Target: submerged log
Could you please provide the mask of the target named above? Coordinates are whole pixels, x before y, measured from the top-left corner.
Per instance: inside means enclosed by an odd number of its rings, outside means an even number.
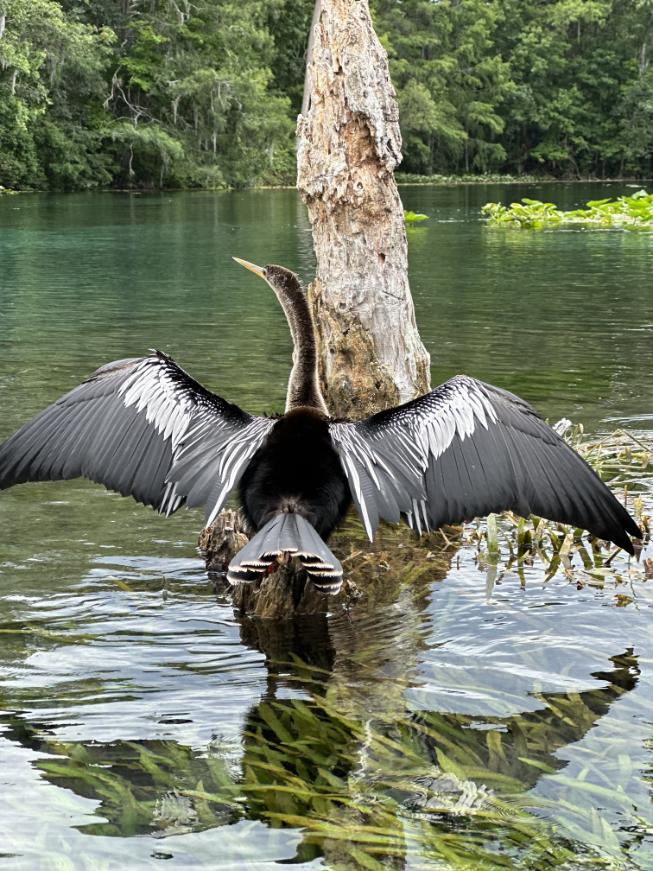
[[[319,337],[322,388],[331,414],[358,417],[415,397],[429,389],[429,357],[418,334],[407,274],[407,247],[403,210],[393,173],[401,158],[401,138],[395,93],[390,80],[387,56],[373,30],[368,0],[317,0],[307,66],[304,106],[298,121],[298,187],[308,208],[318,269],[310,291]]]

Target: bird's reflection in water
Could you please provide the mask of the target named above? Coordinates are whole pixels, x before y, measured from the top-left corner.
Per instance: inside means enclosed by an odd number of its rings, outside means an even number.
[[[240,747],[217,738],[201,749],[167,740],[62,743],[48,727],[19,712],[3,715],[4,737],[34,751],[42,776],[54,784],[98,801],[97,821],[81,828],[86,834],[128,836],[150,833],[161,837],[223,826],[244,818],[260,820],[273,827],[291,827],[304,830],[296,862],[323,855],[333,867],[382,861],[385,867],[405,867],[409,855],[482,862],[492,849],[546,853],[551,844],[538,847],[537,820],[525,822],[518,805],[535,804],[526,794],[543,774],[561,768],[557,750],[581,739],[618,698],[635,687],[638,677],[637,659],[630,650],[616,652],[606,669],[593,675],[603,685],[583,692],[538,694],[541,709],[504,718],[409,710],[404,695],[418,660],[427,651],[426,606],[433,581],[445,576],[449,565],[442,565],[421,582],[385,587],[383,608],[363,603],[337,615],[306,617],[284,622],[241,620],[241,643],[265,654],[268,677],[267,691],[245,715]],[[1,699],[3,708],[11,710],[11,699]],[[219,708],[216,704],[216,729],[219,733]]]

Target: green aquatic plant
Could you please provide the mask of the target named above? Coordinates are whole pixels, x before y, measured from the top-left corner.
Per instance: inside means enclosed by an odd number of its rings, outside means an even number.
[[[13,744],[37,751],[36,766],[45,780],[60,789],[57,795],[62,803],[70,792],[97,801],[97,807],[78,828],[85,836],[168,838],[220,827],[226,830],[240,820],[258,820],[274,829],[301,830],[296,859],[303,862],[323,856],[329,868],[393,868],[408,861],[444,869],[557,868],[610,867],[621,846],[604,822],[596,838],[592,802],[633,815],[623,791],[603,784],[600,768],[588,765],[586,778],[570,780],[558,751],[581,739],[621,699],[637,686],[638,660],[629,649],[610,658],[604,670],[593,675],[599,684],[583,692],[536,693],[537,707],[529,712],[474,715],[430,711],[405,706],[402,681],[396,694],[380,683],[378,650],[363,648],[341,653],[338,662],[323,670],[291,653],[287,660],[268,660],[270,670],[284,675],[285,698],[265,695],[248,711],[239,742],[217,736],[202,750],[172,740],[60,741],[45,725],[19,714],[2,715],[0,722]],[[544,776],[569,795],[563,809],[532,791]],[[578,843],[570,842],[568,817],[572,816]],[[353,684],[348,669],[355,668],[358,678]],[[590,804],[585,809],[580,799],[586,795]],[[90,868],[93,846],[88,842]],[[584,843],[587,855],[577,855]]]
[[[584,208],[572,210],[560,210],[554,203],[525,198],[508,206],[495,202],[485,204],[481,210],[488,219],[488,223],[495,226],[504,226],[522,229],[542,229],[558,227],[585,225],[601,228],[616,228],[653,230],[653,195],[642,189],[631,195],[588,201]]]
[[[409,224],[416,223],[424,221],[428,219],[428,215],[421,213],[417,213],[413,211],[409,210],[404,210],[404,221]]]

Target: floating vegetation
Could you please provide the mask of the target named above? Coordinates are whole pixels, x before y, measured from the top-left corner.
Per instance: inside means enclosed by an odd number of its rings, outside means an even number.
[[[616,228],[634,230],[653,230],[653,195],[639,189],[635,194],[586,202],[586,207],[574,210],[560,210],[554,203],[525,198],[508,206],[494,202],[488,203],[482,207],[483,214],[488,216],[488,224],[523,229],[542,229],[560,227],[585,225],[601,228]]]
[[[406,186],[431,185],[471,185],[494,184],[533,184],[545,181],[556,181],[551,177],[544,177],[525,174],[518,176],[496,173],[450,175],[440,174],[416,174],[399,172],[394,175],[398,184]]]
[[[423,221],[428,220],[428,215],[421,213],[417,213],[413,211],[409,210],[404,210],[404,221],[409,224],[418,223]]]

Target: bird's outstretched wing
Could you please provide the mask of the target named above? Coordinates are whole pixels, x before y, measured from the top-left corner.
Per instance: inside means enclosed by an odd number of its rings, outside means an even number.
[[[371,539],[380,519],[396,523],[402,515],[419,532],[509,509],[525,517],[531,514],[580,527],[633,553],[629,535],[642,537],[633,519],[583,459],[520,397],[468,377],[458,375],[420,398],[355,423],[330,423],[331,438],[345,470],[355,503]]]
[[[151,356],[117,361],[104,366],[25,425],[0,446],[0,490],[27,481],[60,480],[83,476],[170,515],[182,505],[205,506],[208,519],[212,520],[239,479],[248,460],[263,441],[275,421],[252,416],[202,387],[165,354],[154,351]]]

